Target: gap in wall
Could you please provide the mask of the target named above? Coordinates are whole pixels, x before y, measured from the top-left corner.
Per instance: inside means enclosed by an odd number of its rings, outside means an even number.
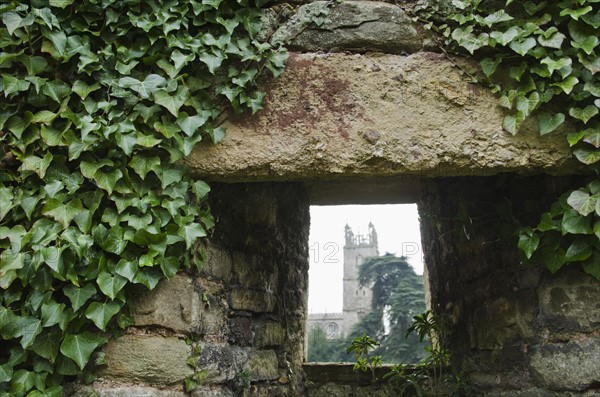
[[[389,254],[399,257],[404,256],[417,275],[422,275],[424,269],[417,204],[386,204],[382,205],[358,205],[310,206],[311,221],[309,243],[309,313],[307,325],[307,361],[336,362],[352,361],[352,356],[343,353],[350,337],[360,330],[352,325],[368,316],[371,320],[364,320],[360,324],[371,324],[369,333],[374,338],[383,340],[390,335],[389,317],[385,314],[380,322],[371,308],[371,286],[362,287],[356,282],[358,265],[373,256],[382,256]],[[394,357],[384,357],[384,361],[391,362],[398,358],[397,354],[387,352]],[[373,330],[381,323],[385,326],[378,333]]]

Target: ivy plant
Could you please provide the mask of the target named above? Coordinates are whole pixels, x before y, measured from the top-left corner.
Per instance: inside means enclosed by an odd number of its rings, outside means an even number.
[[[598,47],[600,32],[600,0],[525,1],[509,0],[453,0],[449,2],[433,2],[418,11],[420,17],[439,22],[434,28],[443,35],[447,47],[461,49],[480,58],[481,73],[477,80],[487,84],[499,95],[499,102],[507,111],[502,127],[513,135],[517,134],[523,122],[530,116],[536,118],[540,135],[550,134],[562,125],[568,131],[567,138],[575,157],[595,173],[596,179],[585,187],[567,193],[558,200],[549,212],[544,213],[538,225],[520,230],[518,245],[528,261],[544,264],[553,273],[569,263],[580,263],[585,271],[600,280],[600,181],[597,177],[600,163],[600,60]]]
[[[202,139],[218,144],[226,132],[219,126],[228,108],[236,112],[260,110],[265,94],[257,89],[256,80],[266,70],[277,76],[283,69],[287,52],[258,40],[261,0],[126,0],[34,0],[3,2],[0,6],[0,210],[0,396],[62,396],[62,384],[85,370],[98,347],[105,343],[109,333],[132,324],[125,307],[131,284],[139,284],[151,290],[161,280],[194,265],[186,253],[214,225],[205,201],[210,187],[203,181],[192,181],[180,161]]]

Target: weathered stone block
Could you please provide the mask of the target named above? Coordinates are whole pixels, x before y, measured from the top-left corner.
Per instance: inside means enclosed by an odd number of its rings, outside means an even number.
[[[250,372],[252,381],[274,380],[279,378],[278,363],[278,359],[274,350],[252,350],[249,354],[249,360],[247,364],[247,368]]]
[[[190,332],[191,328],[198,326],[200,319],[201,304],[199,294],[195,289],[191,277],[184,274],[177,274],[172,279],[161,281],[154,290],[145,292],[141,295],[132,300],[131,305],[136,325],[155,325],[184,333]]]
[[[535,310],[527,305],[527,302],[519,302],[516,295],[509,297],[500,297],[487,301],[483,302],[476,313],[474,321],[476,327],[471,331],[475,333],[474,344],[478,349],[501,349],[505,344],[509,344],[525,337],[529,337],[533,335],[532,329]]]
[[[261,313],[271,312],[274,310],[276,302],[276,298],[274,294],[269,292],[253,290],[242,288],[237,288],[230,292],[230,307],[235,310],[240,310]]]
[[[533,374],[538,380],[542,388],[548,388],[552,390],[584,390],[595,384],[600,384],[600,338],[588,338],[581,340],[572,340],[566,343],[551,343],[534,347],[530,363]]]
[[[71,397],[187,397],[188,395],[184,392],[173,390],[163,390],[147,387],[134,385],[120,386],[116,386],[98,385],[94,384],[93,386],[81,388],[71,395]]]
[[[483,87],[471,84],[448,59],[439,54],[420,52],[409,56],[388,55],[306,54],[291,54],[284,74],[269,84],[264,110],[252,117],[232,118],[224,124],[229,136],[218,145],[199,144],[185,160],[195,175],[222,182],[331,179],[337,177],[378,177],[416,175],[430,177],[472,175],[487,175],[512,171],[524,173],[542,172],[568,174],[580,169],[564,137],[567,127],[541,138],[534,120],[527,120],[516,137],[502,131],[502,121],[505,114],[493,93]],[[376,131],[379,135],[378,140],[364,134],[368,131]]]
[[[200,247],[204,250],[206,257],[204,266],[202,270],[205,274],[222,279],[226,280],[230,274],[233,265],[233,261],[230,253],[223,248],[209,243],[207,243]]]
[[[415,52],[427,46],[432,47],[432,42],[425,30],[413,22],[407,14],[397,5],[374,1],[346,1],[338,4],[325,1],[316,1],[300,7],[292,18],[275,32],[272,37],[272,42],[286,43],[289,48],[301,51],[341,51],[370,52],[377,51],[389,53]],[[316,17],[324,21],[318,26],[310,22]]]
[[[235,395],[231,390],[224,387],[220,387],[216,386],[216,387],[201,386],[191,393],[191,397],[234,397]]]
[[[257,347],[274,346],[282,346],[285,341],[286,332],[282,325],[276,322],[265,322],[258,327],[257,334]]]
[[[218,384],[233,380],[238,373],[242,371],[248,360],[248,350],[240,347],[225,345],[204,344],[198,360],[198,368],[207,372],[206,384]]]
[[[255,339],[255,333],[252,328],[252,320],[248,317],[235,317],[229,320],[230,332],[230,341],[234,344],[242,346],[247,346],[252,345]]]
[[[538,290],[541,314],[548,320],[550,326],[560,321],[561,327],[568,327],[586,331],[597,329],[600,325],[600,283],[592,277],[577,271],[564,271],[555,276],[546,278]]]
[[[117,339],[111,340],[105,348],[107,366],[99,370],[100,377],[116,379],[120,381],[145,382],[151,384],[170,385],[180,382],[187,376],[193,373],[192,369],[185,363],[191,352],[190,347],[182,339],[155,336],[133,335],[126,335]]]

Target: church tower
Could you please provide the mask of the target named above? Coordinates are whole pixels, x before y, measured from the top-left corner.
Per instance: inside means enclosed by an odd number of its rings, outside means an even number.
[[[364,235],[359,234],[355,235],[349,225],[345,225],[344,265],[343,274],[343,320],[342,332],[347,335],[355,324],[371,311],[371,306],[372,294],[371,285],[360,286],[359,277],[359,266],[369,257],[374,257],[379,255],[378,251],[377,234],[373,224],[369,222],[368,229],[368,234]]]

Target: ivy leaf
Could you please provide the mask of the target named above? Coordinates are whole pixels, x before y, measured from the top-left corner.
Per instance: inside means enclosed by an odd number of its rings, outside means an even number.
[[[483,59],[480,63],[483,73],[488,77],[490,77],[496,70],[498,65],[501,63],[502,59],[499,55],[495,59],[487,58]]]
[[[101,335],[88,331],[78,334],[70,334],[66,335],[60,347],[60,350],[62,354],[71,359],[77,364],[80,370],[83,370],[88,362],[91,355],[97,347],[104,343],[104,339]]]
[[[600,13],[596,12],[595,14],[589,14],[589,13],[585,15],[581,18],[584,22],[596,29],[600,28]]]
[[[189,97],[189,91],[186,87],[180,86],[174,95],[170,95],[166,90],[160,90],[154,93],[154,102],[166,108],[173,116],[178,117],[179,110],[184,103]]]
[[[214,8],[215,10],[218,9],[223,0],[202,0],[202,4],[210,6]]]
[[[598,128],[590,128],[585,130],[581,132],[581,136],[583,139],[583,141],[592,145],[596,148],[600,148],[600,128],[596,127]]]
[[[25,157],[23,163],[21,167],[22,170],[31,171],[35,172],[42,180],[45,176],[46,172],[52,161],[53,157],[50,151],[47,151],[43,158],[33,155]]]
[[[500,44],[504,46],[508,45],[511,42],[519,35],[520,31],[517,27],[510,27],[507,31],[503,32],[498,31],[494,31],[490,33],[490,37]]]
[[[564,264],[566,255],[564,250],[560,248],[558,250],[552,247],[544,247],[541,251],[540,256],[541,260],[549,271],[554,275]]]
[[[10,382],[11,379],[13,375],[13,368],[10,364],[6,363],[7,364],[0,365],[0,383],[5,383]]]
[[[560,49],[564,40],[567,39],[565,35],[557,31],[556,31],[549,36],[539,35],[538,37],[538,41],[542,46],[550,48]]]
[[[72,88],[73,92],[74,92],[83,100],[91,93],[99,89],[101,84],[97,83],[96,83],[92,85],[88,85],[84,82],[80,80],[76,80],[78,81],[75,81]]]
[[[179,229],[178,235],[184,238],[186,245],[187,249],[190,249],[195,241],[200,237],[205,237],[207,234],[203,227],[198,223],[192,223],[185,225]]]
[[[500,10],[494,13],[488,15],[482,20],[482,24],[486,26],[490,27],[495,24],[508,21],[515,19],[510,15],[503,9]]]
[[[99,274],[97,279],[97,283],[101,291],[112,300],[114,300],[118,293],[127,283],[127,279],[118,275],[114,276],[107,272],[103,272]]]
[[[181,129],[187,136],[191,136],[195,134],[201,126],[202,126],[206,123],[211,115],[211,112],[205,111],[200,114],[189,117],[187,113],[183,112],[179,115],[177,120],[177,124]]]
[[[594,251],[593,255],[584,262],[582,264],[584,271],[598,280],[600,280],[600,254]]]
[[[2,14],[2,21],[7,29],[8,32],[11,36],[15,31],[15,30],[22,26],[23,19],[17,12],[11,11],[7,11]]]
[[[569,115],[581,121],[585,124],[593,117],[597,115],[599,112],[598,108],[594,105],[589,105],[584,108],[572,107],[569,111]]]
[[[588,240],[579,238],[574,240],[567,250],[565,257],[565,262],[569,262],[584,261],[589,258],[592,254],[592,248]]]
[[[591,196],[586,191],[580,190],[574,190],[569,196],[567,200],[568,204],[581,215],[586,216],[593,212],[594,212],[596,206],[597,198],[595,195]]]
[[[555,83],[551,85],[561,88],[564,93],[568,95],[569,94],[570,94],[573,89],[577,84],[579,81],[578,77],[570,76],[568,78],[560,82],[561,83]]]
[[[63,204],[61,200],[53,199],[49,199],[42,209],[42,213],[51,217],[62,225],[64,229],[68,228],[74,217],[84,210],[81,200],[77,198],[68,202],[67,204]]]
[[[199,56],[200,61],[201,61],[208,67],[210,74],[215,74],[216,70],[220,67],[222,63],[226,58],[225,54],[220,52],[216,54],[212,53],[204,53]]]
[[[25,349],[26,349],[34,343],[36,336],[42,332],[42,327],[41,322],[38,318],[30,316],[26,316],[17,318],[16,323],[16,328],[15,337],[21,337],[20,345]]]
[[[123,151],[127,156],[131,155],[135,146],[137,143],[137,138],[136,134],[126,134],[116,133],[116,141],[118,145]]]
[[[87,309],[85,313],[86,318],[92,320],[97,327],[103,331],[106,331],[106,326],[111,319],[120,311],[121,307],[120,303],[114,302],[101,303],[99,302],[92,302]]]
[[[574,20],[578,20],[581,16],[586,14],[593,10],[592,6],[589,5],[586,7],[576,9],[566,8],[562,10],[559,14],[560,16],[564,16],[568,15],[569,16]]]
[[[561,226],[561,230],[563,235],[568,234],[591,234],[592,230],[590,224],[590,220],[585,217],[581,215],[576,211],[570,208],[566,209],[563,215]]]
[[[577,54],[578,59],[585,68],[589,70],[592,74],[593,75],[599,72],[600,72],[600,57],[598,56],[594,56],[590,57],[585,55],[585,54],[581,52]]]
[[[516,117],[511,115],[508,115],[504,117],[503,122],[503,129],[513,135],[516,135],[518,129],[518,125]]]
[[[520,55],[525,56],[529,51],[530,50],[535,47],[537,41],[533,38],[529,37],[522,40],[515,40],[510,42],[509,47],[514,51]]]
[[[572,63],[571,57],[564,57],[556,60],[549,57],[546,57],[539,62],[543,64],[547,65],[547,67],[551,75],[554,71],[570,66]]]
[[[11,188],[5,187],[0,187],[0,222],[13,207],[14,205],[13,200],[14,196]]]
[[[61,81],[56,80],[48,82],[42,86],[42,93],[54,100],[55,102],[59,103],[71,93],[71,88],[65,83]]]
[[[143,82],[129,76],[125,77],[119,79],[117,83],[119,87],[126,88],[130,89],[138,93],[144,99],[150,99],[152,95],[156,93],[160,90],[167,86],[167,82],[165,78],[159,75],[155,74],[150,74],[145,78]]]
[[[63,313],[65,309],[65,304],[51,301],[51,302],[43,304],[41,307],[42,321],[42,327],[49,327],[58,324],[63,321]]]
[[[116,184],[123,176],[122,170],[117,169],[113,169],[106,172],[99,168],[94,174],[93,178],[97,185],[99,187],[108,192],[108,194],[112,194],[114,188]]]
[[[91,283],[87,283],[81,288],[75,286],[71,284],[63,288],[63,292],[69,299],[71,303],[73,310],[76,311],[84,305],[93,295],[97,293],[96,289]]]
[[[125,278],[131,282],[133,282],[135,276],[138,270],[138,266],[136,262],[132,261],[128,261],[122,258],[118,263],[114,271],[119,275]]]
[[[74,0],[49,0],[49,5],[52,7],[57,7],[63,9],[72,4],[73,4]]]
[[[100,244],[103,249],[111,253],[118,255],[120,255],[126,247],[128,243],[124,238],[124,233],[123,229],[119,226],[113,226],[108,232],[105,237],[101,240]]]
[[[593,164],[600,161],[600,150],[595,150],[589,147],[578,147],[573,152],[575,156],[578,160],[584,164],[589,165]]]
[[[540,239],[538,235],[534,233],[532,229],[528,228],[523,230],[519,233],[518,248],[523,251],[527,259],[530,259],[533,254],[539,246]]]
[[[553,131],[557,128],[563,123],[565,119],[565,115],[562,113],[557,113],[553,115],[547,112],[540,112],[538,115],[538,125],[541,136],[545,135]]]
[[[149,268],[138,271],[134,278],[133,282],[145,285],[150,290],[154,289],[159,282],[162,277],[162,272],[158,271],[153,268]]]
[[[134,155],[128,165],[144,180],[149,171],[155,172],[158,176],[161,163],[160,157],[155,156],[149,157],[139,153]]]

